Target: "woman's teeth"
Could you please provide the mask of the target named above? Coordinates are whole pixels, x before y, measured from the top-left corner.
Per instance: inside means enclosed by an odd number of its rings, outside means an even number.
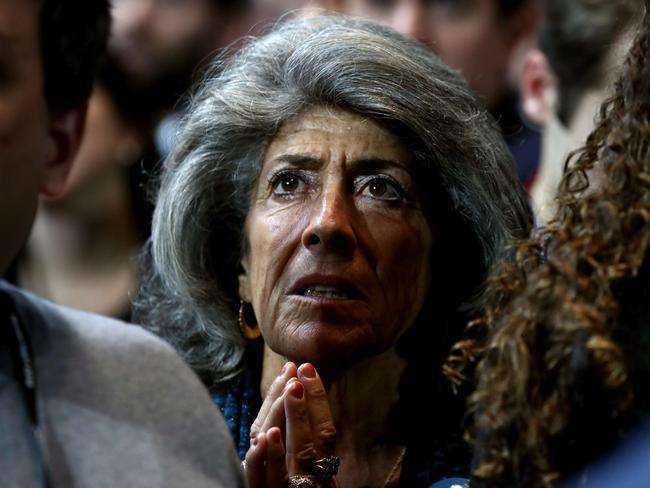
[[[326,298],[337,299],[348,299],[349,295],[338,287],[330,286],[316,285],[312,285],[305,290],[304,294],[305,296]]]

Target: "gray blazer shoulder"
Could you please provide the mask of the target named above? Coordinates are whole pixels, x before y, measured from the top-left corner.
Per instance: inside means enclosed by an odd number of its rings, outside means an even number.
[[[14,287],[12,292],[18,313],[25,325],[34,353],[39,410],[44,433],[47,461],[53,486],[132,487],[235,487],[244,486],[237,457],[225,422],[200,381],[168,345],[139,327],[116,320],[55,305]]]

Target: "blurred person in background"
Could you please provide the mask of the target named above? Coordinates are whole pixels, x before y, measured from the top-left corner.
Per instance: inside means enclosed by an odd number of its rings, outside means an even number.
[[[84,137],[63,193],[55,198],[41,198],[38,211],[31,234],[26,244],[6,276],[9,280],[56,303],[125,320],[130,320],[130,294],[138,289],[139,280],[134,258],[148,234],[148,214],[141,209],[140,189],[132,188],[132,178],[139,159],[143,157],[138,133],[119,111],[112,96],[103,85],[97,83],[90,98]]]
[[[114,24],[109,43],[109,75],[106,82],[126,116],[137,124],[144,133],[145,138],[153,135],[157,151],[163,156],[168,152],[172,143],[177,117],[178,101],[190,86],[206,61],[216,51],[227,46],[247,32],[251,21],[250,0],[114,0],[113,5]]]
[[[520,85],[523,109],[527,117],[543,128],[541,157],[538,171],[531,187],[531,194],[539,222],[546,223],[555,214],[555,199],[564,168],[564,162],[569,153],[583,143],[592,129],[599,105],[612,93],[614,83],[632,38],[633,29],[643,10],[643,0],[619,0],[615,2],[608,0],[545,0],[545,15],[539,38],[539,48],[533,49],[526,55]]]
[[[520,179],[526,184],[533,178],[539,158],[539,132],[524,122],[519,112],[517,86],[523,53],[533,45],[540,16],[540,0],[329,0],[324,5],[351,15],[370,18],[390,26],[403,34],[417,39],[432,49],[449,65],[460,72],[498,121],[516,163]]]
[[[32,234],[23,251],[8,273],[8,279],[57,303],[130,321],[130,294],[138,288],[139,278],[133,258],[148,235],[152,209],[146,197],[149,176],[172,143],[177,118],[181,116],[182,108],[177,102],[205,61],[216,50],[230,43],[246,29],[247,0],[114,0],[113,5],[114,22],[109,43],[111,57],[91,97],[84,139],[65,191],[55,199],[42,199]]]
[[[53,304],[0,279],[0,484],[3,488],[44,487],[150,487],[155,486],[240,487],[244,484],[225,423],[197,378],[169,346],[138,327]],[[110,20],[107,0],[0,0],[0,69],[2,83],[0,93],[0,272],[2,275],[26,240],[36,212],[39,194],[52,197],[62,192],[83,134],[87,100],[107,43]]]
[[[134,129],[133,134],[138,142],[140,157],[131,168],[130,185],[136,208],[136,217],[143,226],[148,237],[152,207],[147,196],[150,176],[155,173],[158,163],[173,147],[177,126],[185,110],[184,95],[213,54],[229,45],[249,31],[254,11],[250,0],[113,0],[113,26],[109,40],[109,55],[102,81],[124,120]]]

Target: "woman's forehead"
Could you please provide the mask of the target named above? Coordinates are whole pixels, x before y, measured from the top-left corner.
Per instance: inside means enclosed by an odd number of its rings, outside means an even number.
[[[337,107],[318,105],[308,108],[286,121],[281,127],[278,134],[287,134],[299,130],[305,130],[317,128],[321,129],[329,126],[338,128],[347,126],[349,128],[374,127],[385,130],[382,126],[372,119],[350,110]]]
[[[337,147],[358,153],[356,156],[380,158],[387,155],[409,167],[413,155],[397,134],[391,131],[378,121],[349,110],[338,108],[316,106],[308,109],[284,123],[272,140],[267,151],[265,161],[279,152],[288,151],[322,151],[324,147]]]

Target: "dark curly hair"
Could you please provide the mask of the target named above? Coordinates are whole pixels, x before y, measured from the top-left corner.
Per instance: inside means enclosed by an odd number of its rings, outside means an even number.
[[[37,0],[40,7],[40,36],[45,82],[45,97],[51,109],[62,110],[73,108],[85,103],[90,94],[94,80],[98,72],[105,53],[110,27],[110,13],[108,0]]]
[[[650,354],[650,123],[650,16],[647,12],[650,1],[646,0],[646,14],[612,98],[602,105],[597,125],[583,148],[570,158],[560,189],[558,213],[554,222],[531,238],[515,244],[516,260],[498,265],[489,280],[486,313],[468,327],[468,339],[455,345],[445,367],[448,376],[459,385],[469,376],[468,367],[476,365],[476,388],[470,399],[468,435],[476,446],[472,486],[498,487],[508,486],[545,487],[582,470],[622,439],[650,413]]]

